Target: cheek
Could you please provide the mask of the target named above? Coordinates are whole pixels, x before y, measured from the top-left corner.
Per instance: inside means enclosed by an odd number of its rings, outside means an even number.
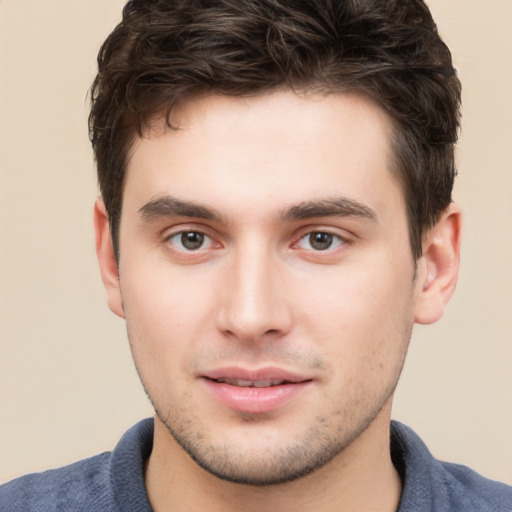
[[[153,263],[142,265],[126,259],[125,264],[126,273],[121,268],[121,288],[131,348],[136,365],[142,377],[146,374],[146,378],[159,374],[172,375],[184,365],[186,356],[196,345],[198,340],[204,337],[203,333],[211,324],[209,320],[208,301],[200,286],[195,280],[185,279],[179,273],[170,271],[169,267]],[[138,269],[131,273],[130,269]]]
[[[309,307],[304,309],[311,312],[306,315],[311,318],[324,318],[325,327],[346,326],[357,324],[362,327],[376,323],[385,324],[401,317],[399,313],[409,308],[413,294],[413,267],[412,262],[404,262],[403,266],[399,267],[395,264],[387,264],[383,261],[377,264],[359,265],[353,265],[337,268],[323,274],[318,274],[314,279],[304,280],[301,285],[297,287],[296,293]]]
[[[328,360],[336,361],[346,374],[353,375],[357,380],[357,372],[363,369],[366,376],[369,368],[377,369],[401,358],[406,349],[412,324],[413,312],[413,269],[412,262],[404,260],[404,265],[397,270],[396,265],[387,265],[383,260],[380,265],[355,266],[345,269],[339,269],[323,279],[317,281],[317,286],[310,289],[311,294],[303,293],[303,306],[302,327],[305,332],[316,333],[316,343],[321,347]]]
[[[178,286],[164,279],[153,280],[147,276],[138,275],[121,282],[127,292],[122,295],[125,302],[126,323],[131,352],[137,371],[145,389],[155,406],[166,416],[170,398],[172,402],[184,403],[183,399],[178,400],[175,398],[184,394],[189,383],[189,376],[184,370],[187,366],[187,361],[192,358],[195,344],[202,335],[200,331],[205,328],[199,320],[198,303],[193,306],[186,298],[187,293],[181,292]],[[179,379],[174,378],[179,375]]]
[[[179,328],[184,325],[192,326],[191,318],[201,315],[207,307],[213,284],[211,273],[206,268],[202,270],[198,267],[173,265],[167,259],[161,248],[155,248],[154,251],[145,250],[135,251],[121,262],[120,270],[123,300],[130,314],[138,317],[139,322],[152,324],[155,328],[174,327]]]

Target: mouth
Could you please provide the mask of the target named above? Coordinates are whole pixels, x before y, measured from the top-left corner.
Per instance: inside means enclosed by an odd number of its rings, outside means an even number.
[[[207,389],[220,404],[234,411],[253,414],[270,412],[294,401],[305,395],[307,389],[311,387],[313,379],[309,377],[291,373],[277,368],[269,368],[256,371],[249,371],[238,368],[225,368],[212,371],[202,376]]]
[[[249,380],[228,378],[221,378],[213,380],[215,382],[228,384],[232,386],[243,387],[263,388],[279,386],[287,384],[295,384],[298,382],[293,382],[282,379]]]

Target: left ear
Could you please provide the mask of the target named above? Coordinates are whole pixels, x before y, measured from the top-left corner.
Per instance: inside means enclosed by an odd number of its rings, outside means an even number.
[[[461,222],[461,212],[458,206],[452,203],[442,214],[435,226],[429,230],[423,241],[423,255],[418,262],[416,298],[415,305],[415,322],[421,324],[431,324],[440,319],[449,300],[455,288],[458,275],[460,256]]]

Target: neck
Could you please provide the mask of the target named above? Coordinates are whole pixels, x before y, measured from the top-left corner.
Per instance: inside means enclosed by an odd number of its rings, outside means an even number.
[[[391,461],[389,445],[389,415],[383,409],[370,427],[330,462],[311,474],[290,483],[260,487],[237,484],[221,480],[199,467],[174,440],[164,425],[156,418],[153,451],[147,465],[146,485],[149,498],[154,512],[193,512],[206,510],[214,512],[277,510],[283,512],[322,511],[366,511],[393,512],[397,510],[401,492],[401,481]]]

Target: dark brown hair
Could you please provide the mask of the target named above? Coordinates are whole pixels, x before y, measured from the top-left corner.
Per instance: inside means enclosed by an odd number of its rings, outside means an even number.
[[[459,129],[460,87],[448,48],[440,38],[430,12],[422,0],[131,0],[124,8],[122,21],[103,44],[98,57],[98,73],[92,86],[89,128],[97,165],[100,190],[108,212],[115,253],[118,257],[118,235],[127,155],[134,137],[142,134],[147,122],[154,115],[163,112],[169,117],[173,105],[196,94],[213,93],[235,96],[260,94],[279,87],[289,87],[298,92],[309,91],[327,93],[358,91],[373,98],[393,120],[395,128],[392,142],[396,172],[402,184],[408,212],[411,248],[414,258],[420,258],[422,234],[437,221],[441,212],[450,204],[454,174],[454,147]]]

